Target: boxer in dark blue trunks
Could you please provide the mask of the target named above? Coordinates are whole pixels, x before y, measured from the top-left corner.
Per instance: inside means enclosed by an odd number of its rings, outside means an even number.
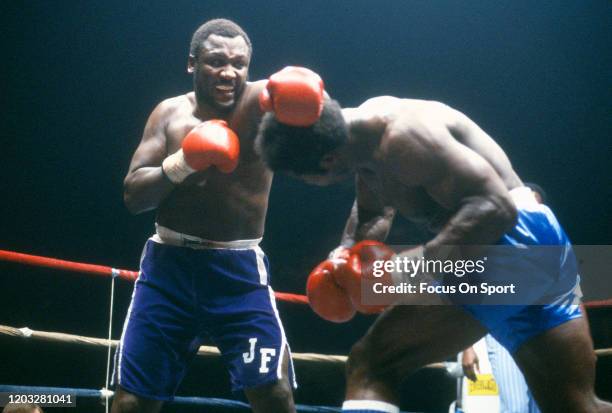
[[[252,49],[250,40],[244,31],[232,21],[217,19],[205,23],[194,33],[191,43],[187,69],[193,76],[194,91],[165,100],[156,107],[148,119],[141,141],[134,154],[124,184],[124,199],[129,210],[136,214],[156,208],[156,234],[145,246],[140,271],[116,356],[114,382],[117,386],[112,408],[113,412],[159,412],[164,401],[172,399],[190,361],[203,339],[208,336],[220,349],[222,358],[229,370],[233,390],[243,390],[255,412],[294,412],[292,366],[289,350],[270,287],[267,260],[257,243],[263,234],[272,174],[254,152],[254,140],[262,112],[259,106],[259,95],[266,85],[265,81],[247,82]]]
[[[287,357],[288,346],[275,303],[274,293],[270,286],[267,258],[259,246],[259,239],[214,242],[183,235],[158,225],[156,234],[147,242],[143,254],[140,271],[116,358],[116,381],[126,390],[150,399],[171,400],[190,362],[205,339],[211,339],[221,352],[222,358],[228,367],[233,391],[241,391],[282,380],[285,373],[281,361]],[[294,385],[293,369],[290,364],[289,378]]]
[[[340,245],[346,248],[363,239],[385,240],[396,211],[408,219],[426,226],[435,234],[424,246],[402,252],[403,256],[417,259],[446,257],[449,245],[452,253],[467,247],[503,245],[509,251],[522,249],[521,244],[550,244],[556,257],[548,256],[544,268],[537,263],[509,262],[501,267],[507,275],[527,284],[532,279],[542,281],[531,300],[547,299],[546,305],[530,306],[525,303],[491,311],[489,306],[441,305],[393,305],[385,310],[363,338],[354,345],[349,355],[346,400],[343,410],[349,412],[398,412],[398,385],[407,374],[424,365],[450,357],[485,335],[489,329],[511,350],[543,412],[611,412],[612,406],[599,400],[594,393],[595,355],[587,326],[573,300],[578,278],[575,269],[571,272],[570,245],[551,210],[539,206],[513,169],[507,156],[494,140],[465,115],[441,103],[384,96],[368,100],[357,108],[341,110],[337,102],[327,101],[318,123],[309,128],[292,128],[279,124],[272,115],[264,116],[255,146],[273,171],[286,171],[308,183],[326,185],[354,175],[356,179],[356,199]],[[326,276],[339,281],[345,264],[337,263],[342,254],[334,253],[335,267]],[[354,290],[347,289],[355,303]],[[556,268],[549,266],[555,260]]]

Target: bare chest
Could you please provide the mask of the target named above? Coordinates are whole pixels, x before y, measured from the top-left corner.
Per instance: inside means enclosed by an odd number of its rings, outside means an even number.
[[[213,168],[195,174],[190,178],[193,185],[189,193],[193,197],[198,198],[198,192],[207,192],[206,196],[210,197],[210,190],[216,187],[216,192],[220,195],[227,194],[236,197],[257,196],[261,193],[267,193],[271,179],[271,175],[255,152],[254,143],[257,130],[257,120],[247,115],[247,111],[238,106],[233,114],[226,119],[228,125],[238,136],[240,143],[240,152],[238,166],[231,174],[225,174]],[[193,106],[187,105],[179,111],[168,121],[166,129],[167,143],[167,153],[171,154],[179,150],[185,137],[192,129],[204,120],[193,115]]]
[[[204,121],[194,116],[190,111],[189,113],[180,113],[175,116],[169,121],[166,129],[167,143],[167,149],[169,154],[179,150],[185,137],[194,127]],[[256,133],[256,124],[243,117],[233,116],[227,120],[229,127],[238,135],[240,142],[240,150],[241,158],[250,159],[254,157],[254,140]]]
[[[414,222],[425,224],[431,226],[434,220],[438,220],[447,213],[431,198],[423,188],[407,186],[391,173],[386,171],[373,171],[369,170],[363,171],[358,172],[370,190],[376,194],[383,202],[387,206],[393,207],[405,218]]]

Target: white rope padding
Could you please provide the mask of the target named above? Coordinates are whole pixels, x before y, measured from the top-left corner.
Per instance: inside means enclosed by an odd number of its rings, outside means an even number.
[[[47,341],[69,343],[94,347],[106,347],[110,345],[113,348],[117,346],[119,340],[111,340],[63,333],[32,330],[25,328],[29,331],[29,335],[24,334],[21,329],[9,326],[0,325],[0,335],[4,335],[25,338],[30,338],[39,341]],[[328,363],[335,364],[343,364],[347,361],[347,356],[339,355],[329,355],[314,353],[292,353],[293,359],[299,361]],[[198,351],[198,356],[207,357],[217,356],[221,353],[215,346],[201,346]],[[435,363],[425,366],[428,368],[445,369],[444,363]]]
[[[110,346],[115,348],[119,340],[112,340],[62,333],[32,330],[26,327],[22,328],[0,325],[0,335],[4,335],[23,338],[30,338],[40,341],[47,341],[60,342],[91,346],[93,347],[108,346],[110,340]],[[334,364],[344,364],[348,357],[340,355],[329,355],[314,353],[292,353],[293,360],[313,362],[324,362]],[[201,346],[198,352],[198,356],[206,357],[217,356],[221,353],[216,347],[210,346]],[[598,357],[608,357],[612,356],[612,348],[605,348],[603,349],[596,349],[595,352]],[[426,366],[428,368],[445,369],[444,363],[433,363]]]

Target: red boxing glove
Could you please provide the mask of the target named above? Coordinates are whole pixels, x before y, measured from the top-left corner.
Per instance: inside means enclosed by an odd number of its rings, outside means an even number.
[[[202,170],[207,168],[212,165],[216,166],[219,170],[225,173],[230,173],[237,167],[239,155],[239,140],[237,136],[228,126],[226,121],[222,120],[212,120],[202,123],[194,128],[185,138],[182,143],[182,147],[186,162],[193,168],[197,170]]]
[[[182,149],[164,159],[162,166],[163,171],[172,182],[179,184],[188,176],[194,172],[206,169],[211,166],[215,166],[224,173],[230,173],[237,167],[240,150],[239,140],[237,136],[228,126],[225,120],[211,120],[202,123],[191,130],[184,139],[182,143]]]
[[[324,87],[322,79],[314,72],[306,68],[300,67],[288,66],[270,77],[266,86],[259,96],[259,101],[262,111],[274,111],[279,122],[293,126],[303,127],[312,126],[319,118],[323,107],[324,95]]]
[[[343,271],[338,271],[335,275],[336,282],[346,290],[350,297],[354,307],[360,312],[366,314],[381,313],[386,307],[386,305],[366,305],[362,303],[362,285],[365,284],[368,288],[375,283],[382,283],[386,285],[393,285],[391,274],[384,272],[381,277],[374,276],[374,262],[388,260],[394,255],[394,251],[381,242],[369,240],[365,240],[359,242],[349,249],[349,257],[345,265],[342,267]]]
[[[317,266],[310,274],[307,281],[307,294],[310,305],[314,312],[324,319],[330,321],[340,323],[352,319],[356,312],[352,304],[351,299],[347,294],[347,292],[336,283],[333,274],[340,269],[332,260],[326,260]]]

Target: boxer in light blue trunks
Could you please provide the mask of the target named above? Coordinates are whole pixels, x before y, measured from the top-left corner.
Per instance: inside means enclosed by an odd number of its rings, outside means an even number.
[[[398,412],[399,382],[417,368],[452,356],[491,331],[512,352],[543,412],[611,412],[612,406],[599,400],[594,393],[595,357],[587,326],[574,302],[574,290],[579,280],[571,259],[571,245],[549,208],[539,206],[514,170],[507,156],[495,141],[464,114],[438,102],[382,96],[368,100],[358,107],[341,109],[335,101],[327,100],[318,123],[309,128],[292,128],[278,123],[273,115],[265,115],[259,129],[255,147],[272,170],[286,172],[306,182],[318,185],[328,185],[349,176],[356,178],[356,199],[342,238],[340,251],[363,239],[385,240],[396,212],[410,220],[427,226],[435,236],[422,246],[401,253],[399,258],[432,259],[448,258],[448,246],[452,257],[475,246],[495,246],[496,250],[486,275],[499,283],[507,278],[535,288],[532,292],[528,289],[520,302],[493,310],[487,305],[475,306],[465,302],[454,305],[392,305],[382,313],[364,337],[354,345],[349,356],[344,412]],[[522,251],[524,243],[533,246],[526,251],[543,253],[542,260],[526,261],[501,258]],[[334,251],[329,278],[338,280],[335,271],[342,271],[343,265]],[[439,304],[443,304],[441,297],[435,296]]]
[[[500,413],[540,413],[540,410],[536,403],[523,375],[509,353],[490,333],[485,338],[488,357],[499,391]],[[476,380],[476,372],[478,369],[478,357],[473,348],[468,348],[463,352],[462,357],[463,370],[465,375],[472,380]],[[543,204],[547,204],[547,197],[545,192],[539,185],[532,183],[525,183],[525,186],[531,189],[538,203]]]
[[[567,321],[581,316],[579,301],[580,297],[576,294],[579,284],[576,260],[568,238],[550,209],[545,205],[538,203],[530,188],[518,187],[511,190],[510,194],[517,208],[517,224],[500,238],[496,246],[488,250],[487,256],[486,271],[479,277],[472,277],[471,282],[476,281],[477,286],[484,280],[489,285],[500,285],[515,284],[516,292],[499,296],[478,294],[478,305],[468,304],[465,295],[455,294],[448,297],[452,302],[461,305],[486,327],[491,334],[512,354],[528,339]],[[450,277],[454,283],[458,282],[456,277]]]

